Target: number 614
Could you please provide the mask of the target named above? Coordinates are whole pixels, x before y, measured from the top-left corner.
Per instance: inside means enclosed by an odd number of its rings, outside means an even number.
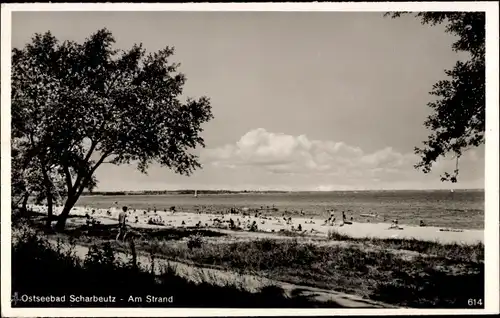
[[[471,306],[482,306],[483,304],[482,299],[468,299],[468,305]]]

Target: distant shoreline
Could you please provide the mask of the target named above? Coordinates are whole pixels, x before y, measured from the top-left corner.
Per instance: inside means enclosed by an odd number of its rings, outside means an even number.
[[[280,194],[303,193],[343,193],[350,192],[348,193],[379,192],[450,192],[450,189],[406,189],[404,190],[344,190],[322,191],[294,191],[272,190],[261,191],[255,190],[243,190],[239,191],[231,190],[175,190],[153,191],[104,191],[86,192],[82,193],[82,196],[116,196],[139,195],[195,195],[195,191],[197,195],[216,195],[239,194]],[[484,189],[453,189],[454,192],[484,192]]]

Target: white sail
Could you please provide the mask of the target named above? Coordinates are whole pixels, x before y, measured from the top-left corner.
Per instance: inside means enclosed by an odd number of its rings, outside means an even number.
[[[197,190],[195,190],[195,192],[194,197],[198,197]]]

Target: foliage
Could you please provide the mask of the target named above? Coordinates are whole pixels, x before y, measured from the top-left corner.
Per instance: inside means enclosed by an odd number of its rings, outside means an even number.
[[[16,297],[13,297],[12,307],[121,307],[125,306],[130,307],[200,307],[253,308],[262,307],[273,308],[286,307],[290,308],[305,307],[341,307],[335,302],[318,303],[314,300],[298,295],[288,298],[281,287],[265,287],[255,293],[244,290],[232,282],[224,282],[219,285],[214,285],[206,280],[196,283],[181,277],[172,265],[168,264],[162,268],[159,275],[154,275],[143,268],[135,269],[121,259],[110,257],[113,252],[108,246],[103,250],[96,247],[90,249],[83,263],[74,252],[75,246],[72,246],[65,252],[54,246],[40,233],[22,230],[17,234],[12,247],[12,291],[14,295],[67,295],[64,302],[15,302]],[[71,302],[68,295],[80,295],[88,297],[110,296],[115,297],[115,302],[107,301]],[[147,302],[147,295],[158,297],[172,297],[173,302]],[[142,298],[142,301],[128,302],[130,295]],[[43,267],[43,274],[39,271]]]
[[[458,37],[457,41],[453,43],[452,49],[457,52],[461,51],[469,53],[470,59],[466,62],[458,61],[452,70],[446,70],[445,73],[449,79],[439,81],[434,85],[430,94],[437,97],[436,101],[427,103],[433,112],[424,123],[425,127],[432,131],[427,140],[423,142],[424,148],[415,147],[415,153],[421,157],[421,161],[414,166],[426,173],[430,172],[433,165],[440,156],[444,157],[450,153],[454,154],[457,162],[455,170],[451,173],[447,172],[441,177],[442,181],[457,182],[459,170],[458,161],[463,152],[473,147],[477,147],[484,143],[485,123],[485,12],[421,12],[413,15],[421,20],[422,24],[428,24],[433,25],[446,23],[446,32]],[[398,17],[409,12],[388,12],[386,16]]]
[[[339,233],[340,232],[336,229],[330,229],[327,233],[327,239],[330,240],[339,241],[346,240],[351,237],[349,237],[343,234]]]
[[[114,252],[111,247],[109,243],[104,245],[102,249],[98,248],[96,245],[92,245],[89,250],[84,261],[84,265],[89,268],[100,267],[107,267],[107,268],[115,266],[115,257]]]
[[[26,152],[18,148],[13,143],[11,154],[11,184],[12,198],[15,203],[19,203],[21,199],[27,196],[33,195],[35,199],[35,203],[40,204],[42,201],[47,199],[47,193],[43,184],[44,177],[41,171],[39,161],[35,158],[31,158],[27,159],[22,156],[26,154]],[[49,186],[50,192],[55,203],[59,201],[65,196],[65,190],[63,180],[56,175],[52,173],[49,178],[50,182]]]
[[[201,248],[203,244],[203,239],[202,234],[198,233],[195,234],[190,236],[188,239],[187,245],[189,249],[197,248]]]
[[[179,261],[189,261],[199,264],[242,273],[263,276],[270,279],[306,286],[310,286],[353,294],[395,305],[423,308],[467,308],[467,299],[474,295],[473,298],[482,299],[484,295],[484,244],[466,246],[454,245],[442,245],[437,243],[414,240],[373,240],[373,247],[368,244],[345,244],[319,245],[312,243],[301,243],[297,240],[263,239],[259,240],[221,244],[205,244],[203,249],[191,249],[170,244],[158,245],[158,255]],[[459,286],[467,285],[470,294],[465,295]],[[408,252],[405,248],[414,251],[422,251],[422,254]]]
[[[94,174],[97,168],[105,162],[117,165],[135,163],[141,172],[146,173],[149,165],[155,161],[179,174],[189,175],[196,169],[201,167],[197,156],[189,151],[199,146],[204,146],[204,141],[200,134],[203,130],[201,125],[212,118],[210,101],[206,96],[196,100],[189,98],[184,102],[179,99],[186,77],[178,71],[179,64],[169,62],[175,50],[169,47],[148,55],[140,44],[126,51],[111,49],[116,40],[106,28],[93,34],[81,44],[71,41],[59,42],[50,32],[35,35],[23,49],[14,49],[12,61],[12,137],[27,160],[27,166],[44,175],[44,191],[51,195],[54,186],[59,180],[63,182],[67,198],[58,224],[60,228],[64,226],[67,215],[85,189],[91,190],[97,183]]]

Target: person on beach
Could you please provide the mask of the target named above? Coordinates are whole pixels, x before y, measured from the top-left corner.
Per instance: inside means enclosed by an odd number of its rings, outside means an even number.
[[[397,219],[394,219],[391,224],[390,228],[388,229],[397,229],[399,228],[398,221]]]
[[[118,218],[118,222],[119,230],[117,235],[116,240],[119,240],[120,237],[125,234],[126,229],[126,225],[127,213],[128,208],[129,207],[125,206],[122,208],[122,212],[120,212]]]
[[[113,206],[110,209],[110,211],[113,213],[111,214],[118,213],[119,213],[118,203],[119,202],[115,201]]]
[[[252,225],[251,225],[249,230],[253,232],[256,232],[258,229],[256,222],[257,221],[253,221]]]
[[[335,216],[335,212],[332,208],[332,210],[328,210],[329,213],[330,211],[330,215],[329,217],[325,223],[327,223],[327,225],[333,226],[336,219]]]

